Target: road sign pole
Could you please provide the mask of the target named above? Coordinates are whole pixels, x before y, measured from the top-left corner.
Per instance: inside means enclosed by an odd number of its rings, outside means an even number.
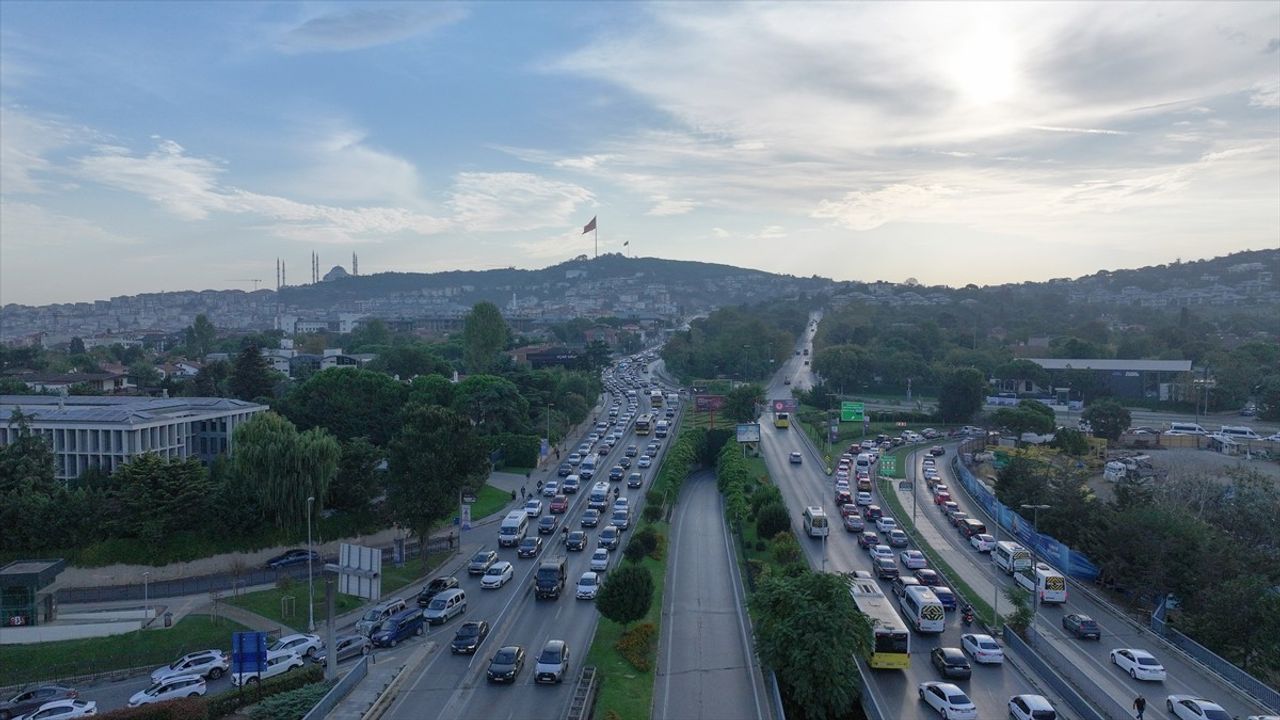
[[[336,679],[337,671],[337,652],[335,632],[335,603],[334,580],[333,574],[325,572],[326,611],[327,616],[326,641],[327,654],[325,678],[329,681]]]

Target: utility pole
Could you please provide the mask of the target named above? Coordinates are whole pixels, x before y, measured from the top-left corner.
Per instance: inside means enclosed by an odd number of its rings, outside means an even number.
[[[308,496],[307,501],[308,561],[308,632],[314,633],[315,629],[314,618],[314,597],[312,567],[313,562],[312,531],[312,508],[315,501],[315,496]]]

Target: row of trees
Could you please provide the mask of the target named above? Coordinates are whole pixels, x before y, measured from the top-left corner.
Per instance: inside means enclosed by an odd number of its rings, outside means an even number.
[[[709,379],[724,376],[748,380],[764,379],[792,354],[797,335],[807,321],[807,309],[798,302],[776,302],[750,306],[738,306],[718,309],[706,317],[694,320],[687,331],[676,333],[664,346],[661,353],[668,369],[684,380]]]

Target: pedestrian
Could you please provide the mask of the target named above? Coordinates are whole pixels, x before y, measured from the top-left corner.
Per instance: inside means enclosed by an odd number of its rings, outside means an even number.
[[[451,532],[449,536],[449,549],[454,549],[456,540],[456,532]]]
[[[1143,720],[1143,717],[1147,703],[1146,699],[1142,695],[1138,695],[1133,702],[1133,707],[1136,712],[1136,720]]]
[[[557,462],[560,458],[560,452],[558,446],[554,449],[555,455]]]
[[[521,486],[520,491],[520,495],[522,501],[526,498],[526,490],[524,486]]]

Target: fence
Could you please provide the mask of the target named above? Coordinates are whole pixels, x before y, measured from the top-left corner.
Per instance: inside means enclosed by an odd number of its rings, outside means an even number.
[[[339,702],[346,697],[357,684],[368,675],[369,656],[364,656],[347,673],[338,683],[334,685],[314,707],[304,715],[302,720],[321,720],[336,707]]]
[[[1215,672],[1274,711],[1280,711],[1280,692],[1258,679],[1172,627],[1165,618],[1165,600],[1160,605],[1152,616],[1150,624],[1151,629],[1170,643],[1208,667]]]
[[[1034,650],[1014,631],[1005,625],[1002,636],[1005,643],[1006,651],[1013,650],[1021,661],[1031,666],[1039,677],[1045,680],[1059,696],[1063,698],[1079,715],[1084,720],[1108,720],[1091,705]]]

